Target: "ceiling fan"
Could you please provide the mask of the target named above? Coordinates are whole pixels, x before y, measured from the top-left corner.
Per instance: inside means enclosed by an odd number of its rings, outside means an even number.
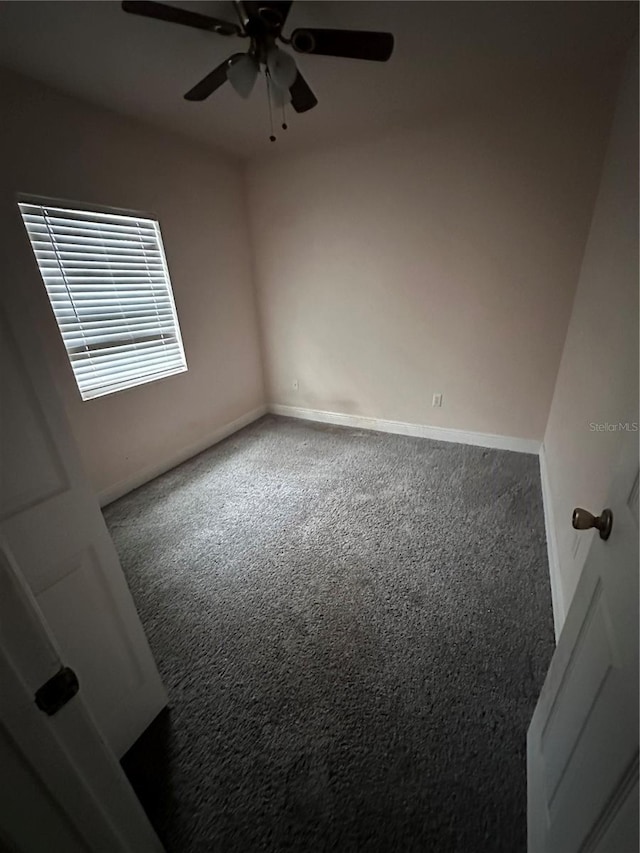
[[[271,99],[276,107],[289,103],[298,114],[311,109],[319,102],[298,69],[292,56],[277,46],[277,40],[299,53],[351,58],[385,62],[390,58],[395,43],[391,33],[353,30],[327,29],[295,29],[287,39],[282,32],[293,0],[269,0],[234,3],[239,19],[239,25],[196,12],[158,2],[126,0],[121,5],[125,12],[206,30],[225,36],[233,36],[250,39],[249,49],[243,53],[234,53],[206,76],[183,96],[190,101],[203,101],[228,80],[238,94],[245,98],[250,95],[260,70],[264,69]]]

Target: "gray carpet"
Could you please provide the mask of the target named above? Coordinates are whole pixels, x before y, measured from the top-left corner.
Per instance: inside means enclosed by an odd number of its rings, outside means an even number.
[[[553,649],[553,631],[537,457],[413,438],[327,427],[269,416],[106,508],[105,514],[170,697],[170,705],[122,762],[170,853],[222,851],[431,851],[435,853],[517,853],[526,850],[525,734]]]

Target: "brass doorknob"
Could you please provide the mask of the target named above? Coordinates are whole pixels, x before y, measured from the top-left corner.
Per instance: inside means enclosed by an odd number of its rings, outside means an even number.
[[[578,507],[574,509],[572,519],[572,525],[575,530],[583,530],[595,528],[599,531],[600,539],[607,540],[609,537],[612,529],[613,517],[611,510],[607,508],[603,510],[600,516],[595,516],[587,510]]]

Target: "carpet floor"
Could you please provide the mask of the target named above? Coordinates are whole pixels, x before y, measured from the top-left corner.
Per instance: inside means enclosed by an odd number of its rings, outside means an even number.
[[[105,515],[169,695],[170,705],[123,759],[123,765],[169,853],[209,853],[213,851],[426,851],[436,853],[524,853],[526,849],[526,731],[554,646],[538,460],[535,456],[313,424],[268,416],[104,509]]]

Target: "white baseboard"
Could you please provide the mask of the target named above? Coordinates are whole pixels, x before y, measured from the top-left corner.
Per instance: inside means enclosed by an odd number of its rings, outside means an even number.
[[[157,465],[150,466],[115,484],[101,491],[98,496],[100,505],[104,506],[160,475],[215,444],[256,420],[267,412],[267,405],[262,405],[246,413],[240,417],[218,428],[205,436],[197,442],[182,448]]]
[[[271,403],[269,410],[272,414],[355,428],[365,429],[390,433],[504,450],[535,454],[540,452],[541,442],[537,440],[438,427],[362,416],[308,409]]]
[[[546,533],[554,625],[556,644],[565,618],[564,602],[561,581],[556,528],[545,449],[543,444],[539,451],[541,483]]]

